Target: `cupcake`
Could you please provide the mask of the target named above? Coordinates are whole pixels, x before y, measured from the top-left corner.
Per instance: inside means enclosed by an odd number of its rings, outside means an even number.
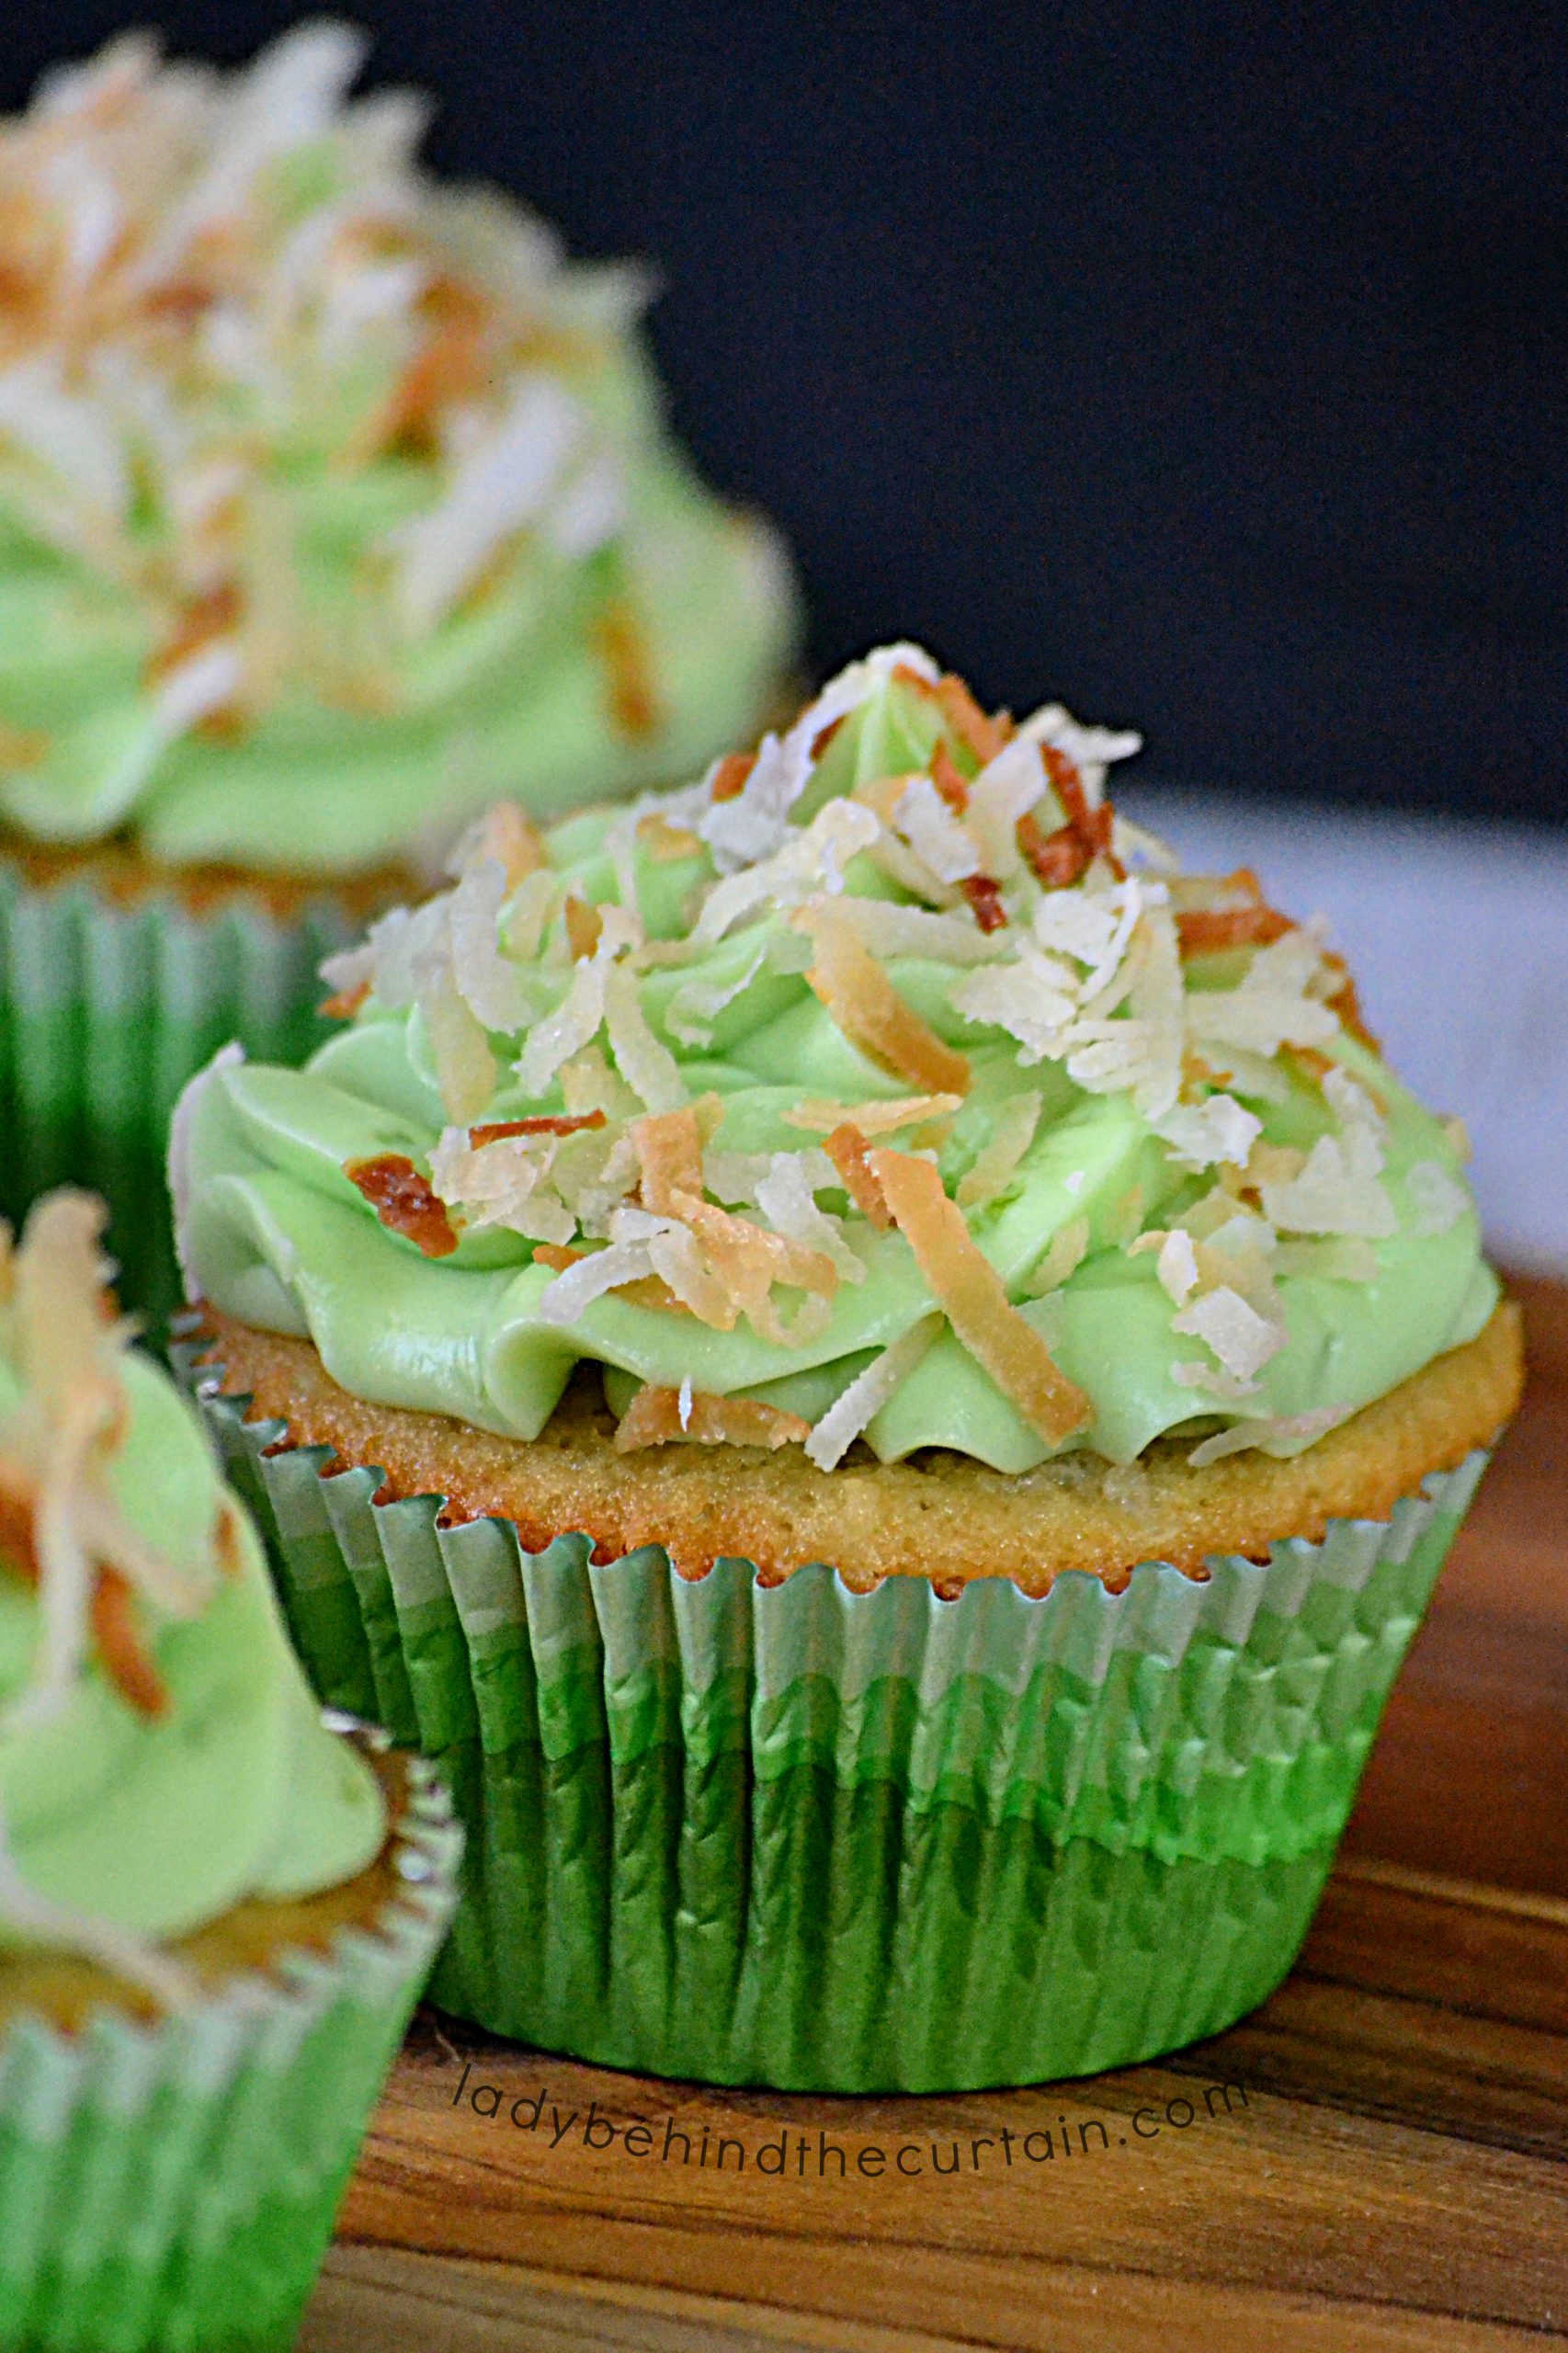
[[[158,1176],[168,1111],[180,1083],[231,1033],[259,1052],[297,1059],[315,1041],[314,968],[333,940],[431,879],[430,857],[499,791],[548,816],[586,799],[683,776],[766,717],[793,642],[794,591],[776,538],[708,493],[669,437],[637,327],[649,286],[638,270],[568,263],[547,227],[495,192],[436,184],[415,161],[425,107],[403,91],[347,100],[364,44],[338,24],[301,26],[240,74],[165,63],[141,34],[44,81],[27,113],[0,127],[0,925],[5,970],[0,1091],[14,1138],[8,1208],[62,1176],[96,1178],[110,1192],[129,1296],[157,1301],[168,1225]]]
[[[19,1249],[0,1252],[0,2345],[74,2353],[235,2353],[291,2344],[357,2146],[451,1907],[457,1835],[428,1768],[325,1726],[288,1644],[255,1532],[220,1481],[199,1424],[165,1373],[131,1352],[102,1286],[101,1203],[63,1191],[35,1205]]]
[[[624,2068],[819,2090],[931,2090],[1040,2080],[1138,2061],[1227,2026],[1290,1966],[1324,1881],[1391,1683],[1520,1376],[1517,1317],[1483,1259],[1459,1131],[1419,1107],[1383,1062],[1321,930],[1277,911],[1250,872],[1193,876],[1106,800],[1107,767],[1138,745],[1050,706],[1016,725],[907,645],[848,669],[790,727],[681,790],[534,832],[499,808],[463,844],[453,890],[381,921],[328,971],[354,1017],[301,1071],[219,1057],[183,1100],[172,1161],[184,1259],[207,1334],[206,1411],[269,1537],[288,1612],[318,1690],[438,1756],[471,1829],[464,1897],[432,1998],[496,2031]]]

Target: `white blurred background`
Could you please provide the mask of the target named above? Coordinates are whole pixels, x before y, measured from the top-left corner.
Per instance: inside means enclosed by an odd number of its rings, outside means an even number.
[[[1568,842],[1547,833],[1448,820],[1220,800],[1193,792],[1123,787],[1115,797],[1128,815],[1163,834],[1198,870],[1254,867],[1270,901],[1299,918],[1324,913],[1355,975],[1366,1017],[1397,1071],[1433,1108],[1463,1116],[1475,1147],[1471,1171],[1494,1256],[1517,1268],[1568,1276]]]

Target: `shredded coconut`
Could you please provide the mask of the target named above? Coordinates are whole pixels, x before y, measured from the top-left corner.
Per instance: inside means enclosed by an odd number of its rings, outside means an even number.
[[[1347,1406],[1331,1405],[1294,1415],[1243,1422],[1206,1438],[1191,1449],[1187,1459],[1193,1467],[1203,1468],[1232,1454],[1254,1449],[1276,1457],[1288,1457],[1304,1450],[1328,1431],[1348,1419],[1353,1409]]]
[[[807,1457],[821,1472],[832,1471],[925,1357],[942,1328],[944,1318],[935,1312],[921,1318],[859,1373],[816,1423],[803,1447]]]

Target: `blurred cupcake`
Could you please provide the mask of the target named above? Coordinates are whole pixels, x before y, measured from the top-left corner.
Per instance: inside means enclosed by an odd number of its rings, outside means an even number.
[[[286,1640],[253,1530],[220,1482],[195,1419],[164,1374],[129,1352],[102,1287],[101,1204],[62,1192],[37,1204],[19,1251],[0,1256],[0,2345],[90,2353],[277,2347],[290,2342],[366,2122],[450,1910],[458,1837],[426,1767],[325,1729]]]
[[[297,28],[241,74],[164,63],[143,35],[45,80],[27,114],[0,128],[0,847],[6,1006],[0,1091],[13,1127],[12,1208],[58,1175],[101,1176],[113,1197],[130,1292],[145,1291],[139,1233],[164,1228],[152,1165],[176,1086],[228,1034],[284,1056],[313,1042],[313,969],[336,928],[409,892],[433,849],[500,790],[540,814],[690,770],[765,716],[793,643],[794,590],[777,539],[709,494],[669,438],[636,328],[648,288],[636,270],[568,263],[544,224],[495,192],[435,184],[414,161],[426,108],[404,92],[346,100],[364,44],[340,25]]]
[[[1344,965],[1243,873],[1191,878],[1104,799],[1107,765],[1138,745],[1049,707],[1015,727],[912,647],[891,647],[836,678],[792,726],[687,790],[535,833],[500,809],[469,837],[450,892],[381,921],[330,974],[359,1005],[351,1025],[299,1073],[221,1056],[181,1107],[173,1164],[186,1263],[212,1341],[207,1411],[272,1538],[287,1606],[318,1688],[438,1753],[472,1826],[466,1896],[434,1997],[495,2029],[622,2067],[823,2089],[932,2089],[1044,2078],[1131,2062],[1224,2027],[1274,1987],[1305,1934],[1393,1676],[1518,1379],[1517,1322],[1483,1262],[1455,1134],[1410,1098],[1367,1037]]]

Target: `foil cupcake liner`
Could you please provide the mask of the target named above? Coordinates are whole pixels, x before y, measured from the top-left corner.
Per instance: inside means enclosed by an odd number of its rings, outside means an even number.
[[[85,879],[37,886],[0,859],[0,1109],[7,1142],[0,1179],[0,1212],[17,1222],[34,1197],[62,1181],[90,1186],[107,1196],[113,1214],[108,1246],[119,1268],[119,1296],[157,1332],[182,1299],[172,1247],[165,1166],[170,1115],[183,1085],[232,1037],[257,1057],[297,1063],[323,1040],[330,1027],[319,1014],[319,961],[347,937],[348,924],[328,894],[310,904],[298,917],[282,921],[239,891],[209,913],[194,914],[165,892],[120,904]]]
[[[25,2011],[0,2029],[0,2347],[4,2353],[274,2353],[291,2345],[366,2125],[452,1911],[461,1836],[437,1772],[415,1758],[394,1853],[401,1888],[370,1926],[342,1928],[325,1951],[284,1950],[267,1972],[240,1972],[188,2008],[147,2024],[105,2006],[74,2034]]]
[[[1261,2001],[1289,1970],[1310,1922],[1393,1679],[1487,1456],[1428,1479],[1384,1519],[1335,1521],[1322,1541],[1278,1541],[1265,1563],[1215,1554],[1202,1580],[1146,1562],[1119,1593],[1075,1571],[1031,1600],[1006,1578],[974,1580],[951,1602],[912,1575],[856,1594],[826,1565],[765,1587],[743,1560],[687,1581],[655,1546],[597,1565],[580,1533],[529,1552],[504,1519],[442,1527],[437,1496],[377,1503],[382,1472],[290,1441],[283,1423],[254,1421],[179,1349],[227,1467],[263,1529],[298,1648],[323,1696],[383,1721],[439,1761],[469,1833],[461,1904],[430,1998],[496,2032],[614,2066],[718,2082],[830,2091],[949,2090],[1040,2081],[1129,2063],[1220,2030]]]

